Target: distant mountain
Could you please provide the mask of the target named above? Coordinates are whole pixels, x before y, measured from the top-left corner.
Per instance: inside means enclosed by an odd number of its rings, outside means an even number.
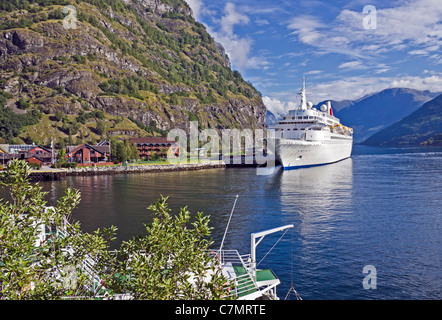
[[[327,100],[318,104],[316,107],[320,107],[322,104],[326,104],[328,102],[326,101],[330,101],[333,109],[335,114],[337,112],[338,112],[346,108],[352,107],[355,103],[355,101],[350,100],[334,101],[336,100]]]
[[[377,93],[368,95],[354,101],[347,100],[339,101],[332,101],[332,106],[334,111],[334,115],[341,119],[341,123],[354,129],[354,139],[356,143],[362,142],[372,135],[402,119],[418,109],[424,103],[436,97],[439,94],[425,91],[403,88],[393,88],[391,89],[386,89]],[[323,102],[317,105],[320,106]]]
[[[404,146],[427,145],[442,145],[442,94],[434,99],[426,103],[419,109],[403,119],[389,127],[384,129],[367,139],[363,144],[378,146]]]
[[[267,110],[266,117],[265,116],[265,121],[266,125],[270,125],[275,124],[278,120],[278,116],[277,116],[271,112],[272,111]]]

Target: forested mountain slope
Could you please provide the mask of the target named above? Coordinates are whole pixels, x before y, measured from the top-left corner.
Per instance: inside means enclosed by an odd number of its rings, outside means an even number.
[[[0,115],[4,120],[0,128],[1,139],[7,142],[31,142],[48,145],[51,136],[58,142],[94,142],[109,136],[122,138],[132,136],[165,135],[167,130],[174,128],[187,128],[190,120],[198,120],[201,128],[264,128],[266,111],[259,92],[249,83],[244,80],[239,72],[233,71],[221,45],[217,44],[202,25],[194,19],[190,8],[183,0],[88,0],[84,1],[40,0],[24,0],[10,1],[0,0],[0,103],[5,106],[0,109]],[[18,122],[12,115],[28,115]],[[15,130],[8,130],[8,122],[13,122]],[[76,10],[69,13],[66,9],[69,5]]]

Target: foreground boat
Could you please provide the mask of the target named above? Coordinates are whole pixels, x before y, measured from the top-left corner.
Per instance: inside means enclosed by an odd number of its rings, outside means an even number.
[[[251,235],[251,254],[240,255],[237,250],[220,250],[212,252],[216,257],[223,274],[232,285],[234,286],[227,297],[242,300],[279,300],[276,290],[277,286],[281,283],[276,274],[270,269],[257,269],[256,252],[256,248],[265,236],[274,233],[288,229],[293,227],[293,225],[288,225],[252,234]]]
[[[222,273],[226,279],[228,284],[228,289],[224,298],[230,299],[247,300],[279,300],[276,289],[281,282],[275,273],[270,269],[257,269],[259,262],[256,261],[256,248],[266,235],[286,230],[282,236],[294,225],[287,225],[281,227],[251,234],[251,250],[250,254],[240,255],[237,250],[223,250],[223,241],[219,250],[208,253],[216,258],[207,268],[205,278],[209,281],[213,274],[214,270],[212,266],[216,266]],[[94,268],[96,263],[92,257],[88,256],[81,263],[80,268],[89,279],[85,284],[84,291],[90,293],[86,296],[66,297],[64,299],[82,299],[93,296],[95,299],[132,300],[133,296],[129,293],[116,294],[107,289],[104,282],[97,273]],[[65,218],[62,225],[56,228],[53,226],[42,223],[35,223],[38,236],[35,243],[36,248],[53,238],[65,238],[70,236],[67,230],[69,223]],[[66,275],[58,270],[54,270],[53,278],[63,280]],[[73,249],[68,247],[64,249],[63,253],[74,255]],[[198,280],[191,274],[189,274],[188,282],[192,283]],[[55,210],[55,207],[46,207],[44,211],[51,210]],[[41,261],[37,260],[34,262],[37,266]],[[140,255],[146,255],[146,252],[139,252]]]
[[[319,110],[313,107],[312,103],[306,101],[305,80],[300,94],[301,98],[301,102],[297,109],[292,110],[275,124],[268,126],[268,129],[273,130],[275,134],[273,139],[268,139],[269,146],[275,153],[277,159],[282,165],[284,169],[290,169],[328,164],[340,161],[351,156],[353,141],[353,129],[342,125],[339,119],[333,115],[333,111],[330,101],[326,104],[321,105]]]

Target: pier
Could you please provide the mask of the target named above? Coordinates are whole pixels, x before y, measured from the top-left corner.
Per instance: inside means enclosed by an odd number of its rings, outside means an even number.
[[[226,168],[224,163],[216,161],[212,162],[191,163],[177,164],[135,164],[111,166],[99,167],[87,167],[71,169],[66,169],[66,175],[70,176],[93,175],[127,174],[163,172],[182,171],[190,171],[208,169]]]
[[[256,167],[260,167],[275,166],[280,164],[277,159],[275,159],[274,155],[263,156],[259,156],[253,155],[247,156],[241,155],[243,156],[226,156],[222,157],[223,161],[227,168],[235,168]]]
[[[248,156],[223,156],[222,160],[214,161],[208,161],[174,164],[167,163],[161,164],[133,164],[121,165],[99,166],[87,166],[74,168],[58,169],[51,168],[46,166],[39,170],[30,170],[29,179],[34,182],[43,181],[54,181],[62,179],[67,176],[109,175],[118,174],[124,174],[164,172],[183,171],[191,171],[209,169],[232,168],[248,168],[272,166],[280,164],[271,156],[266,157]]]
[[[29,177],[30,181],[36,182],[39,181],[54,181],[59,180],[66,176],[66,172],[67,171],[63,170],[53,169],[55,170],[31,170],[30,173]]]

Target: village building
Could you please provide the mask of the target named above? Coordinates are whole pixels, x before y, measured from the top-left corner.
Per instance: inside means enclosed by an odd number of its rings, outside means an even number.
[[[0,165],[6,166],[11,159],[24,159],[29,163],[38,164],[40,167],[44,165],[51,165],[57,161],[58,151],[46,147],[35,145],[0,145]],[[111,153],[111,146],[109,141],[103,141],[96,145],[83,144],[75,146],[67,146],[65,150],[67,162],[75,162],[79,164],[84,164],[105,163],[110,161]]]
[[[14,159],[19,158],[19,156],[18,154],[0,153],[0,161],[1,165],[3,168],[6,167],[10,160]]]
[[[42,167],[45,163],[43,159],[38,157],[39,156],[32,156],[29,158],[25,160],[30,164],[35,164],[39,166],[40,167]]]
[[[92,146],[88,144],[82,144],[75,146],[67,146],[65,152],[66,150],[67,160],[68,162],[85,163],[96,163],[105,162],[109,161],[111,154],[110,144],[98,145]]]
[[[147,137],[145,138],[134,138],[130,139],[130,143],[134,143],[139,151],[139,155],[140,159],[151,160],[155,154],[162,158],[166,158],[171,152],[175,157],[179,156],[179,147],[176,141],[171,141],[167,139],[169,138],[163,137]]]
[[[34,144],[27,145],[25,144],[14,145],[10,144],[2,144],[1,143],[0,148],[4,153],[9,154],[21,154],[30,150],[36,147],[36,145]]]
[[[15,159],[21,159],[25,160],[29,163],[39,164],[39,166],[46,165],[51,165],[54,158],[55,160],[56,151],[53,153],[52,149],[41,146],[35,145],[1,145],[0,150],[0,161],[2,166],[6,166],[10,160]]]
[[[45,164],[48,165],[52,164],[56,156],[56,152],[49,148],[48,148],[41,146],[34,146],[33,148],[25,152],[22,152],[21,158],[26,160],[27,162],[31,162],[38,163],[41,165]]]

